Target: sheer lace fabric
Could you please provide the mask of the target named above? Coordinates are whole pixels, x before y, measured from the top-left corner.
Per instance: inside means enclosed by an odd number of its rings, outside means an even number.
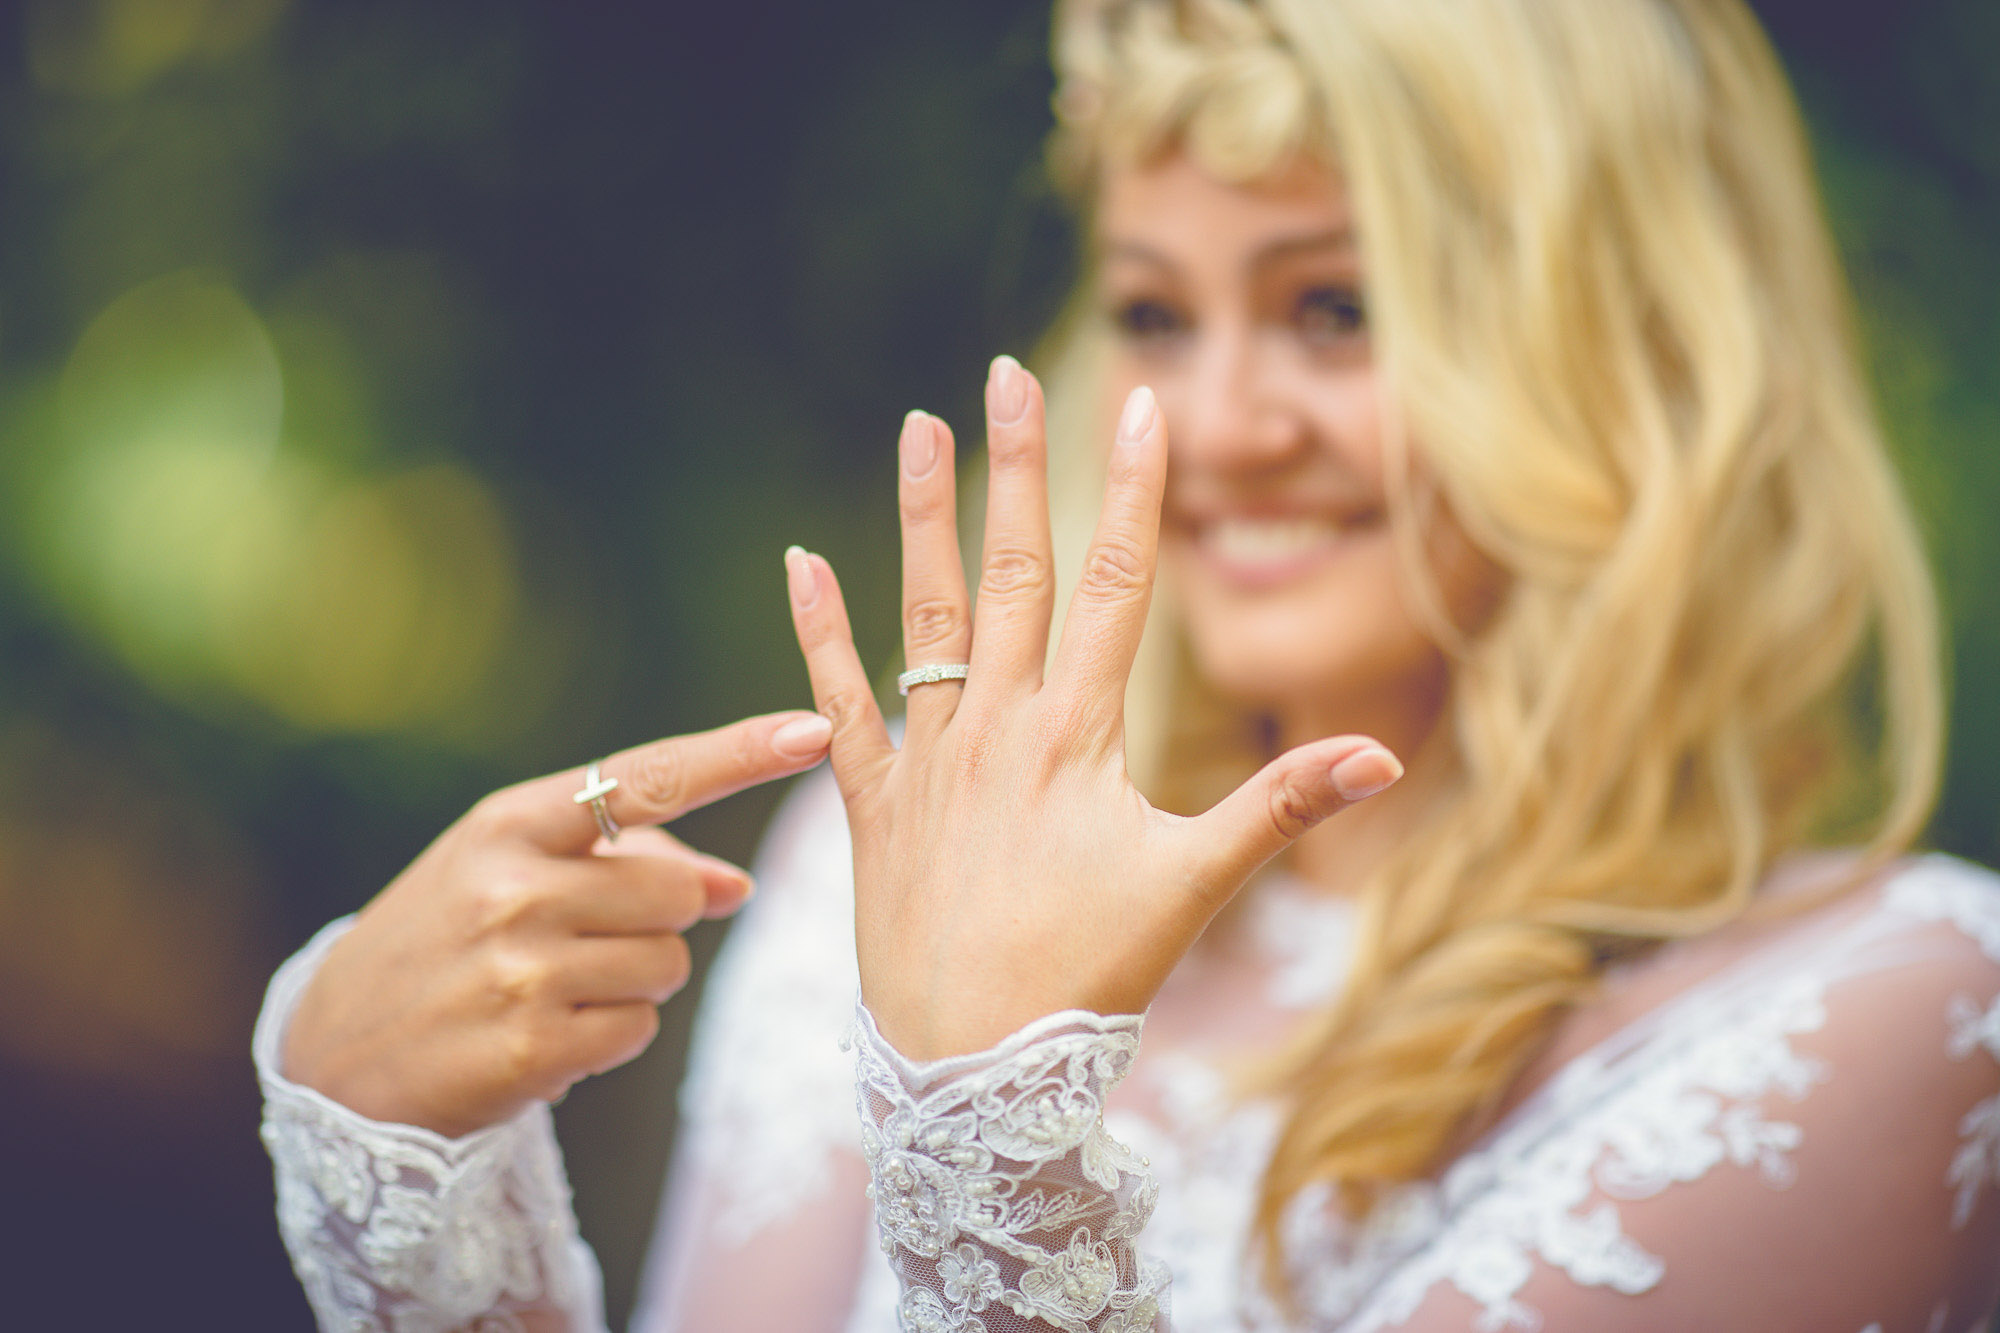
[[[275,975],[252,1042],[265,1100],[261,1136],[274,1162],[280,1231],[321,1328],[353,1333],[432,1333],[471,1328],[485,1333],[600,1326],[600,1280],[593,1255],[579,1239],[547,1107],[538,1105],[514,1119],[455,1140],[421,1128],[375,1122],[281,1076],[279,1058],[285,1021],[325,952],[352,922],[344,918],[325,929]]]
[[[1159,1187],[1142,1162],[1103,1129],[1104,1096],[1123,1079],[1137,1053],[1141,1018],[1071,1011],[1042,1018],[983,1055],[918,1064],[906,1060],[884,1041],[864,1008],[855,1021],[858,1100],[881,1247],[902,1287],[898,1312],[903,1328],[926,1333],[1021,1333],[1038,1328],[1129,1333],[1162,1327],[1165,1270],[1140,1258],[1133,1243],[1151,1216]]]
[[[1630,1326],[1969,1331],[1994,1302],[2000,1257],[2000,879],[1938,857],[1781,928],[1715,973],[1675,977],[1676,949],[1610,991],[1666,976],[1668,998],[1579,1053],[1436,1180],[1403,1190],[1357,1227],[1310,1194],[1287,1219],[1300,1310],[1289,1320],[1261,1293],[1248,1237],[1256,1185],[1281,1120],[1280,1107],[1231,1096],[1231,1073],[1339,987],[1353,928],[1348,911],[1275,877],[1255,886],[1175,975],[1143,1023],[1085,1015],[1057,1015],[961,1067],[912,1068],[860,1022],[851,1055],[838,1048],[855,996],[845,822],[830,782],[815,779],[797,792],[766,845],[758,900],[733,932],[704,999],[674,1174],[634,1328],[840,1330],[1166,1327],[1166,1274],[1173,1327],[1188,1330],[1610,1330]],[[359,1254],[342,1229],[285,1225],[309,1289],[322,1266],[368,1286],[391,1253]],[[595,1279],[558,1244],[533,1248],[543,1298],[595,1328]],[[553,1143],[523,1118],[480,1149],[513,1179],[561,1183]],[[1042,1148],[997,1152],[985,1126],[1042,1122]],[[525,1187],[507,1196],[524,1234],[569,1214],[551,1195],[538,1215]],[[314,1179],[299,1146],[278,1138],[279,1178]],[[1041,1226],[1012,1227],[1001,1201],[1039,1200]],[[318,1131],[316,1154],[368,1134],[345,1122]],[[1008,1291],[1071,1319],[1024,1323]],[[917,1220],[966,1217],[948,1243]],[[1086,1172],[1086,1142],[1118,1167]]]

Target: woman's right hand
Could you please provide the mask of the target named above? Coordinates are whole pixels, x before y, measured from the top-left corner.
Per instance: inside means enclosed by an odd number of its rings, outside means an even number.
[[[614,755],[600,769],[619,785],[606,799],[609,813],[626,830],[614,845],[601,839],[591,810],[574,799],[585,783],[577,769],[502,789],[477,803],[369,904],[327,954],[291,1016],[281,1049],[285,1076],[375,1120],[423,1126],[453,1138],[504,1120],[534,1100],[554,1100],[581,1079],[639,1055],[658,1031],[657,1008],[688,979],[690,960],[681,932],[700,918],[731,913],[749,896],[750,879],[741,869],[688,848],[654,826],[746,787],[809,768],[825,755],[831,725],[817,714],[793,712],[752,718],[706,733],[663,740]]]

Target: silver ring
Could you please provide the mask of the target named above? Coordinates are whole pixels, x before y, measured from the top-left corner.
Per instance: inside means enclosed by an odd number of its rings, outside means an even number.
[[[899,693],[907,697],[913,686],[946,681],[964,681],[971,670],[968,663],[943,663],[917,667],[900,674],[897,679]]]
[[[610,814],[604,798],[619,787],[618,779],[602,777],[600,770],[601,761],[591,761],[585,769],[585,786],[572,797],[576,804],[589,806],[600,831],[607,842],[615,842],[621,831],[620,827]]]

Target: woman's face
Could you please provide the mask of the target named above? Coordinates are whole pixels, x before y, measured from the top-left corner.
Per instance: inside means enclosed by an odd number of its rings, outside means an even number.
[[[1426,721],[1441,694],[1445,662],[1406,602],[1385,508],[1383,402],[1362,298],[1363,268],[1343,191],[1330,172],[1303,164],[1253,189],[1221,183],[1178,154],[1156,164],[1113,171],[1105,181],[1097,216],[1099,294],[1116,346],[1108,391],[1113,404],[1142,382],[1153,387],[1167,423],[1171,453],[1161,548],[1198,667],[1213,685],[1237,700],[1276,711],[1287,730],[1372,729],[1389,744],[1397,716]],[[1475,614],[1498,578],[1447,516],[1426,534],[1440,588],[1455,617]]]

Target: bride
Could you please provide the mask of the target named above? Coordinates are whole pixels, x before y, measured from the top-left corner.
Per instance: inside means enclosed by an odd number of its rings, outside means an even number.
[[[1969,864],[1911,854],[1936,790],[1942,718],[1933,594],[1868,406],[1794,108],[1778,65],[1741,0],[1066,0],[1057,10],[1058,123],[1050,158],[1087,219],[1087,277],[1035,375],[1002,356],[986,382],[989,475],[974,599],[960,564],[953,433],[916,411],[899,439],[908,712],[899,736],[879,712],[828,563],[792,550],[785,578],[817,708],[653,744],[485,799],[355,918],[330,925],[275,978],[255,1039],[284,1239],[326,1329],[592,1329],[602,1325],[596,1268],[573,1222],[545,1102],[642,1049],[688,968],[680,929],[745,901],[749,878],[642,826],[831,756],[782,812],[701,1014],[672,1181],[634,1327],[647,1330],[1631,1329],[1966,1330],[1983,1326],[2000,1282],[2000,880]]]

